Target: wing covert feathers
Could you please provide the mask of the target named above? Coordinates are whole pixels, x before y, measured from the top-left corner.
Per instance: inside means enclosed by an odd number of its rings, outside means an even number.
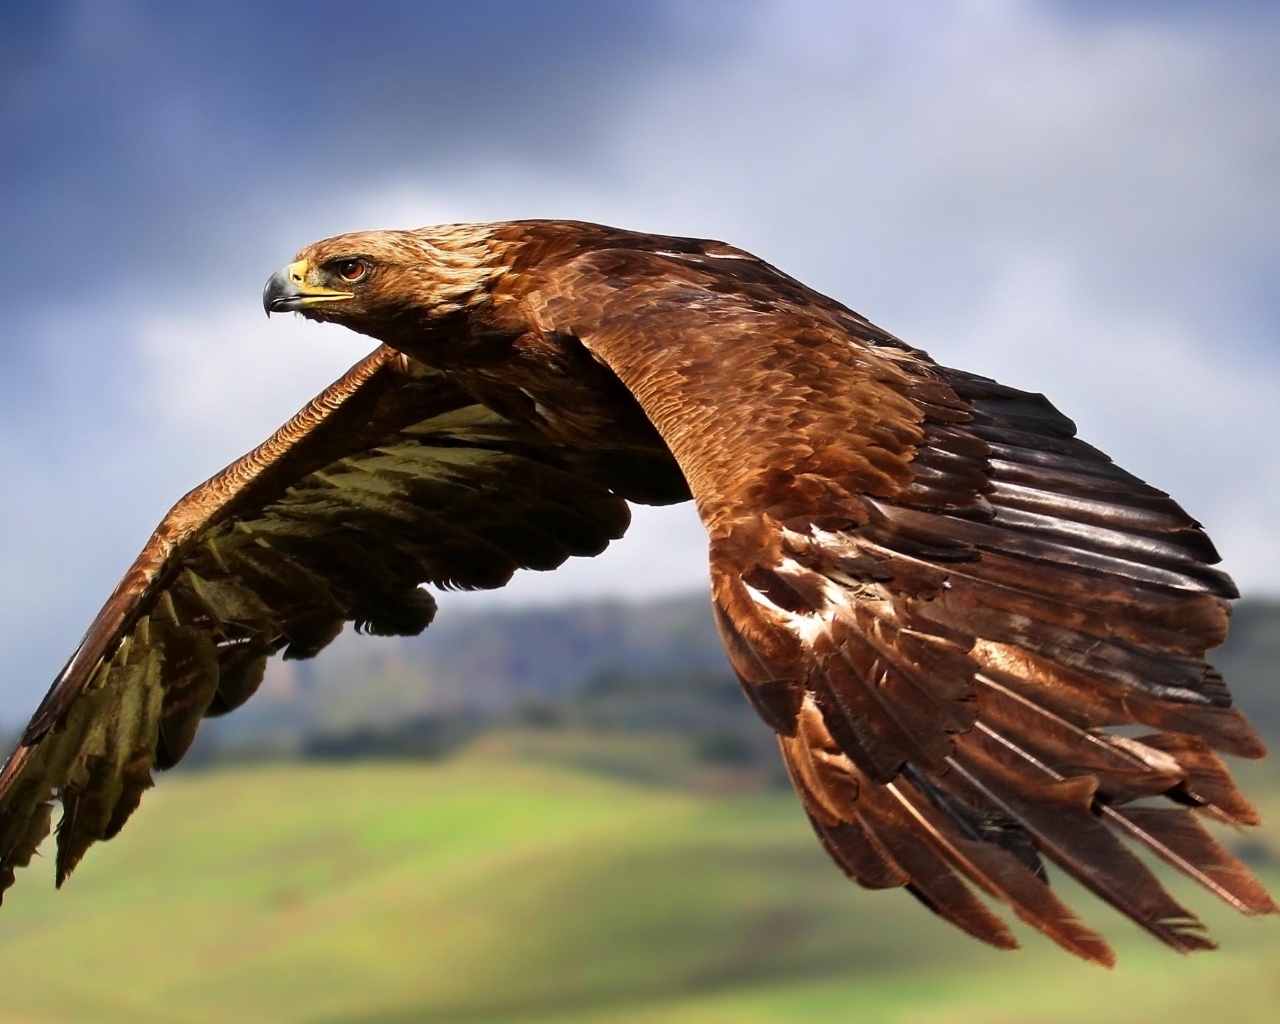
[[[311,658],[349,623],[377,634],[416,634],[431,621],[436,603],[420,585],[467,588],[501,587],[517,568],[552,568],[572,555],[593,555],[623,533],[630,517],[625,501],[591,479],[587,454],[570,452],[500,418],[422,366],[383,347],[364,360],[259,448],[186,496],[168,515],[106,605],[33,718],[0,775],[0,891],[9,886],[49,830],[54,799],[63,805],[57,832],[57,882],[62,883],[92,843],[115,835],[152,782],[152,770],[172,767],[189,748],[202,717],[227,713],[255,693],[270,657]]]

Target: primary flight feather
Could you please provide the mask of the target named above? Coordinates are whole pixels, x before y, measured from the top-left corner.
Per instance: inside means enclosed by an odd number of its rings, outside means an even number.
[[[573,555],[595,555],[627,528],[628,504],[694,500],[709,535],[712,602],[726,651],[750,703],[777,733],[781,754],[820,842],[848,875],[866,887],[903,887],[959,929],[1001,948],[1016,944],[994,901],[1079,956],[1110,964],[1111,949],[1053,894],[1044,866],[1050,861],[1177,951],[1212,948],[1201,923],[1168,893],[1134,848],[1156,855],[1245,914],[1277,912],[1268,892],[1201,823],[1257,824],[1218,753],[1257,759],[1265,751],[1204,654],[1224,640],[1234,589],[1205,533],[1175,502],[1076,438],[1073,424],[1042,397],[948,368],[750,254],[719,242],[648,235],[577,222],[531,221],[349,234],[310,245],[266,284],[265,309],[345,324],[381,345],[255,450],[183,498],[169,513],[92,624],[0,773],[0,888],[7,888],[50,830],[54,801],[63,807],[56,838],[59,885],[93,842],[116,835],[153,779],[186,752],[201,718],[231,711],[254,693],[270,656],[313,657],[350,621],[371,633],[413,635],[429,625],[436,603],[423,587],[500,588],[518,568],[551,569]]]

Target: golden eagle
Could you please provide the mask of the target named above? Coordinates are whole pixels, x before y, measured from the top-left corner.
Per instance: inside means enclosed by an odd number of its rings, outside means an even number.
[[[432,621],[435,588],[498,588],[519,568],[551,570],[571,556],[594,556],[626,530],[629,503],[694,501],[709,535],[712,602],[726,651],[749,702],[776,734],[783,759],[821,844],[848,875],[867,888],[904,887],[942,918],[995,947],[1016,943],[988,896],[1078,956],[1109,964],[1113,953],[1049,888],[1047,859],[1177,951],[1212,948],[1201,922],[1173,899],[1131,847],[1143,846],[1245,914],[1277,912],[1264,887],[1201,826],[1204,819],[1249,826],[1258,820],[1216,752],[1257,759],[1265,749],[1203,655],[1224,640],[1234,588],[1206,534],[1176,503],[1076,437],[1073,424],[1043,397],[945,366],[749,253],[719,242],[636,233],[578,222],[527,221],[349,234],[312,244],[266,284],[264,307],[346,325],[381,345],[256,449],[184,497],[165,518],[90,627],[0,773],[0,886],[8,887],[50,829],[53,802],[62,804],[55,870],[60,885],[93,842],[116,835],[149,785],[186,752],[201,718],[234,710],[256,690],[269,657],[312,658],[350,621],[371,634],[415,635]]]

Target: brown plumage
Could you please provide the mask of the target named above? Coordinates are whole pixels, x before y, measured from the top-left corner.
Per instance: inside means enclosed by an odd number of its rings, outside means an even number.
[[[840,868],[865,887],[905,887],[941,917],[996,947],[1017,944],[986,896],[1081,957],[1110,964],[1111,949],[1052,893],[1044,867],[1049,860],[1177,951],[1212,947],[1199,921],[1168,894],[1133,848],[1154,853],[1245,914],[1278,910],[1260,883],[1200,825],[1202,818],[1249,826],[1258,820],[1215,752],[1259,758],[1264,748],[1203,656],[1224,639],[1232,588],[1205,533],[1166,495],[1115,466],[1044,399],[942,365],[751,255],[722,243],[639,234],[574,222],[520,222],[346,235],[312,245],[267,284],[266,307],[345,324],[382,345],[262,445],[175,505],[92,625],[0,774],[0,884],[7,887],[50,829],[52,801],[62,803],[56,870],[60,884],[93,842],[116,834],[159,769],[181,759],[201,717],[229,712],[254,693],[270,656],[313,657],[350,620],[372,633],[415,634],[429,623],[436,605],[422,587],[501,587],[517,568],[551,569],[572,555],[595,555],[627,527],[627,502],[695,501],[709,533],[713,605],[728,655],[749,701],[771,727],[817,836]]]

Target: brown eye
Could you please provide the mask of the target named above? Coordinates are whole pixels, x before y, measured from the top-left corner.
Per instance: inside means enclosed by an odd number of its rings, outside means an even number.
[[[346,281],[355,282],[364,277],[367,269],[364,261],[359,259],[341,260],[336,266],[339,275]]]

